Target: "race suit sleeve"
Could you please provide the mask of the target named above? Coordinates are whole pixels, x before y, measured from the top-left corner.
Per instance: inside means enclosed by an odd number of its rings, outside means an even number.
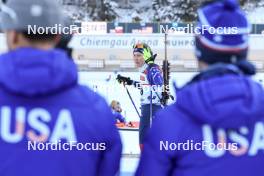
[[[161,86],[163,85],[163,78],[162,73],[159,68],[155,67],[153,67],[149,70],[148,77],[149,75],[149,80],[152,85]]]

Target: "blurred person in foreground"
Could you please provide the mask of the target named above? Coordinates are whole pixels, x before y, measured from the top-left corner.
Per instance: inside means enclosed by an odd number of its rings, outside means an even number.
[[[248,45],[248,41],[250,29],[250,25],[236,0],[223,0],[214,2],[202,7],[198,11],[199,20],[197,26],[208,25],[215,28],[222,27],[232,28],[236,26],[235,33],[225,35],[218,33],[214,34],[207,31],[196,35],[196,54],[201,72],[196,76],[186,85],[177,92],[177,102],[166,109],[157,113],[156,117],[144,143],[144,148],[136,175],[141,176],[153,175],[158,176],[172,175],[179,176],[232,176],[236,175],[243,176],[262,176],[264,172],[264,113],[263,109],[264,101],[264,92],[262,86],[250,77],[255,74],[255,69],[253,65],[247,61]]]
[[[19,175],[26,176],[63,176],[67,175],[71,176],[116,175],[119,169],[119,164],[121,153],[121,143],[119,134],[115,126],[115,122],[110,109],[104,100],[92,91],[85,87],[77,83],[78,75],[76,66],[63,50],[54,49],[60,38],[60,34],[52,34],[49,29],[43,34],[28,32],[28,25],[46,28],[47,27],[52,27],[62,22],[60,8],[57,3],[51,0],[8,0],[6,6],[2,6],[1,19],[1,28],[5,33],[9,51],[0,56],[0,161],[0,176],[15,176]]]

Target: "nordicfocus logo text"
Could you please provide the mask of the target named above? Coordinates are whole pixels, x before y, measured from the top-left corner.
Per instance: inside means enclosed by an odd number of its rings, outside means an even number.
[[[68,143],[63,143],[60,141],[52,143],[44,143],[32,141],[28,141],[28,145],[27,149],[30,151],[70,151],[75,150],[79,151],[83,150],[92,151],[102,151],[106,150],[106,143],[79,143],[75,141],[67,142]]]
[[[225,130],[221,128],[217,129],[213,129],[210,125],[203,125],[202,130],[203,140],[196,142],[193,140],[188,140],[185,142],[164,141],[160,141],[159,146],[161,151],[172,150],[170,151],[181,150],[195,150],[204,151],[205,155],[212,158],[216,158],[221,157],[228,153],[234,156],[243,156],[241,155],[255,156],[259,153],[263,152],[264,148],[264,122],[257,122],[254,126],[252,133],[252,137],[250,137],[250,128],[243,126],[239,128],[235,131],[236,130]]]
[[[187,26],[181,27],[176,27],[165,25],[160,25],[160,32],[163,33],[169,32],[176,33],[195,34],[199,35],[207,33],[214,35],[235,35],[239,33],[238,28],[239,27],[217,27],[217,28],[207,25],[195,26],[192,24],[187,24]]]
[[[228,144],[224,143],[220,143],[216,144],[209,141],[203,141],[200,143],[194,143],[194,141],[192,140],[188,140],[187,142],[183,143],[178,143],[166,141],[160,141],[160,150],[200,150],[204,151],[208,149],[211,150],[237,150],[238,148],[238,144],[236,143],[230,143]]]
[[[80,34],[86,28],[79,27],[76,25],[64,26],[61,24],[56,24],[53,26],[45,27],[34,25],[28,25],[27,28],[27,33],[30,34],[63,34],[67,35],[71,34]]]

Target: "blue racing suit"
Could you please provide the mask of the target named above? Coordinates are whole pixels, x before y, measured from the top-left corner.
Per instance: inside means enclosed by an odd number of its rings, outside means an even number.
[[[161,101],[162,95],[163,79],[162,72],[158,65],[154,64],[145,64],[140,70],[140,81],[138,82],[140,86],[141,96],[141,116],[139,130],[139,143],[142,144],[146,133],[147,131],[150,127],[151,123],[151,119],[158,110],[161,109]]]

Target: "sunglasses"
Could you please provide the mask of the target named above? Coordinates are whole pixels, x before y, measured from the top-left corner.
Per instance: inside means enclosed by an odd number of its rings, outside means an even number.
[[[137,48],[142,49],[144,48],[144,44],[135,44],[133,47],[133,49]]]

